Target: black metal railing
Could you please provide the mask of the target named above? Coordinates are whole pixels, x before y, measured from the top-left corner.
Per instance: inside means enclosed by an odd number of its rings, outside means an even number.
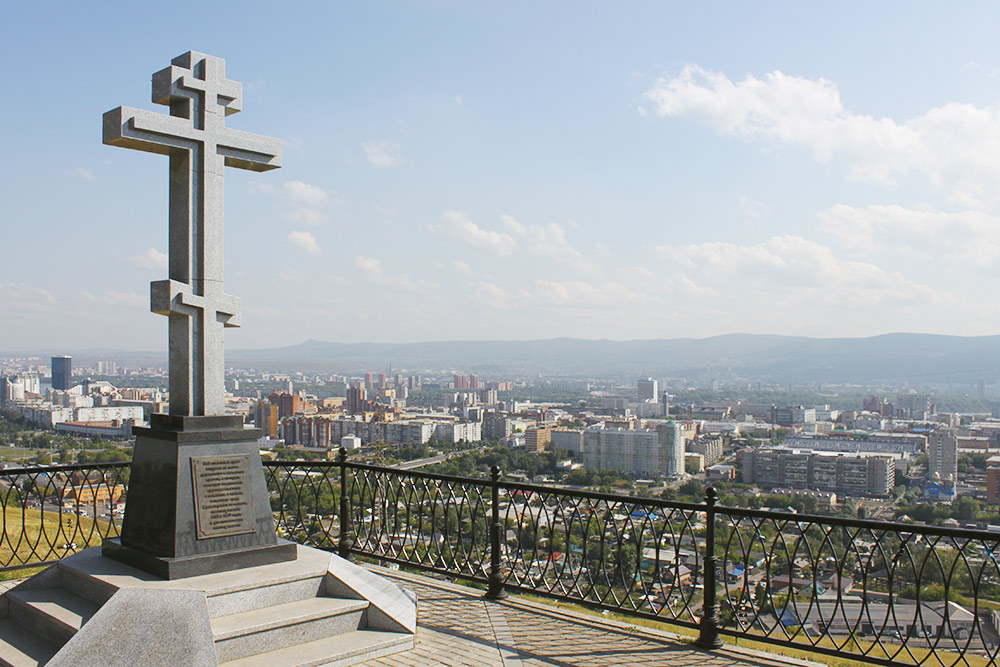
[[[278,534],[303,544],[481,584],[487,598],[499,599],[512,590],[692,628],[701,647],[714,648],[725,635],[887,665],[995,665],[1000,651],[1000,533],[718,506],[710,488],[703,503],[684,503],[503,481],[498,468],[482,480],[349,462],[343,450],[337,461],[264,463]],[[5,520],[0,551],[0,570],[38,566],[118,533],[118,510],[113,502],[127,486],[127,463],[0,470],[0,492],[4,497]]]
[[[995,665],[1000,661],[1000,533],[717,506],[714,490],[707,489],[704,503],[684,503],[503,481],[496,468],[483,480],[351,463],[342,454],[338,461],[306,463],[268,462],[266,468],[272,488],[279,531],[301,542],[484,585],[487,598],[500,598],[508,591],[523,592],[693,628],[703,648],[716,648],[728,636],[885,665]]]
[[[118,537],[130,469],[129,463],[105,463],[0,469],[0,497],[3,507],[3,524],[0,536],[0,572],[16,571],[47,565],[89,546],[98,546],[105,537]]]
[[[729,507],[719,508],[715,531],[723,580],[719,590],[722,633],[735,636],[762,636],[774,643],[796,645],[829,655],[848,655],[880,664],[997,664],[1000,616],[1000,533],[889,522],[767,512]]]

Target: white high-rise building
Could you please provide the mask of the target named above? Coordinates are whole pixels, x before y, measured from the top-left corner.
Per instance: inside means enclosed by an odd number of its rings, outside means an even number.
[[[637,382],[637,396],[638,402],[656,401],[658,397],[658,381],[648,377],[643,379],[641,377]]]
[[[937,473],[941,481],[949,481],[954,483],[957,479],[958,442],[954,431],[947,429],[941,429],[928,436],[928,465],[927,470],[928,478],[933,478]]]
[[[582,431],[576,431],[576,443],[581,446],[583,463],[590,468],[605,468],[638,475],[656,475],[671,476],[684,473],[684,441],[682,431],[676,423],[662,424],[655,430],[645,430],[607,429],[595,426]],[[575,432],[570,430],[557,430],[552,433],[557,434],[561,442]]]
[[[664,475],[679,475],[685,472],[684,456],[685,452],[685,443],[681,426],[672,420],[666,424],[661,424],[657,429],[663,460],[661,467]]]

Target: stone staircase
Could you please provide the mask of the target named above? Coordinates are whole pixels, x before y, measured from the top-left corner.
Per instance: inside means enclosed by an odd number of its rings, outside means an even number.
[[[11,589],[0,598],[0,665],[66,665],[165,664],[246,666],[325,665],[349,664],[413,647],[416,609],[411,619],[406,606],[415,599],[386,581],[329,553],[301,547],[295,563],[283,563],[166,582],[102,556],[99,549],[90,549],[66,559]]]

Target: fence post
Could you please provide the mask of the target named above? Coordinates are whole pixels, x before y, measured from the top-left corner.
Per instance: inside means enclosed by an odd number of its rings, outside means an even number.
[[[504,600],[508,595],[503,586],[503,578],[501,572],[501,526],[499,510],[499,490],[500,468],[494,464],[491,469],[491,520],[489,533],[490,537],[490,569],[488,577],[488,588],[483,597],[490,600]]]
[[[348,485],[347,451],[346,447],[340,447],[338,455],[338,461],[340,468],[340,487],[339,530],[338,555],[345,559],[354,561],[352,550],[354,542],[351,536],[351,525],[349,500],[350,496]]]
[[[723,643],[718,632],[719,621],[716,597],[716,573],[717,561],[715,553],[715,506],[717,498],[717,493],[713,487],[708,487],[705,494],[706,512],[706,538],[703,581],[704,589],[704,598],[698,638],[695,642],[697,646],[706,649],[716,649],[722,647]]]

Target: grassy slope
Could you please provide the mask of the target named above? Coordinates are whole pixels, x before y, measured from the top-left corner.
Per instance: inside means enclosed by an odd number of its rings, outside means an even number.
[[[41,510],[6,507],[4,513],[4,522],[0,545],[0,566],[4,566],[58,559],[90,546],[100,545],[103,537],[110,529],[107,522],[81,516],[64,517],[61,526],[59,515],[46,511],[43,518]],[[64,549],[60,547],[76,542],[76,549]],[[15,571],[17,577],[24,576],[24,571]]]

